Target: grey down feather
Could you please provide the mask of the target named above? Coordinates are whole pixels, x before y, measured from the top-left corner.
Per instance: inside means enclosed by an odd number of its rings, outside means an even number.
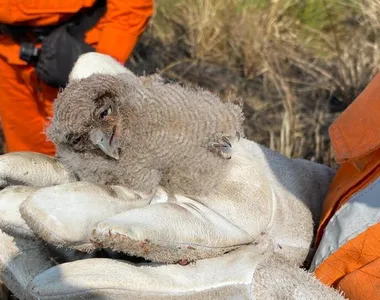
[[[94,74],[84,79],[72,80],[63,91],[59,93],[54,104],[54,115],[47,129],[48,138],[56,144],[58,160],[80,180],[105,184],[120,184],[145,193],[154,193],[159,184],[170,192],[191,195],[206,194],[216,186],[227,172],[229,160],[224,159],[209,146],[219,141],[221,135],[235,137],[237,133],[243,135],[242,125],[243,115],[241,107],[231,102],[223,102],[215,95],[207,91],[188,88],[173,83],[165,84],[158,75],[146,77],[138,77],[130,72],[125,74],[112,75]],[[107,155],[91,142],[91,133],[98,129],[106,135],[111,135],[110,142],[117,145],[118,152],[115,159]]]

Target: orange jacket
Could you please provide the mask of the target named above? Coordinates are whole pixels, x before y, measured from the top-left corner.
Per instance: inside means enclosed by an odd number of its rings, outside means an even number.
[[[153,13],[153,0],[107,0],[107,9],[105,14],[95,27],[88,31],[85,38],[86,42],[95,46],[96,51],[110,55],[122,63],[126,61],[130,55],[136,43],[139,36],[145,29],[149,19]],[[38,26],[53,25],[68,18],[83,8],[91,7],[95,2],[95,0],[37,0],[29,1],[9,0],[1,2],[0,9],[0,23],[8,24]],[[4,57],[10,64],[26,65],[26,63],[19,59],[19,45],[10,38],[3,35],[0,38],[0,56]]]
[[[328,285],[342,290],[349,299],[380,299],[380,256],[380,72],[357,98],[340,116],[332,125],[329,131],[337,162],[341,165],[330,186],[328,194],[323,206],[322,216],[317,235],[317,242],[318,248],[313,261],[311,269],[321,281]]]

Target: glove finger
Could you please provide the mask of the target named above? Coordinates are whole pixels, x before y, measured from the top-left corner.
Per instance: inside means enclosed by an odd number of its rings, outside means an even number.
[[[159,203],[124,212],[98,223],[92,233],[91,239],[103,247],[142,257],[146,259],[158,262],[173,263],[180,261],[192,261],[208,257],[213,257],[234,249],[244,244],[252,243],[253,239],[248,234],[205,206],[195,201],[189,199],[185,203]]]
[[[0,277],[6,285],[17,298],[21,300],[25,299],[30,300],[36,298],[30,292],[27,287],[29,283],[33,280],[36,275],[54,266],[53,262],[47,257],[48,250],[42,244],[35,240],[12,237],[0,231]]]
[[[134,74],[117,61],[111,57],[107,55],[95,52],[91,52],[89,53],[83,54],[79,57],[69,75],[69,82],[73,80],[77,80],[89,77],[91,75],[97,73],[114,75],[127,73]]]
[[[41,187],[55,185],[65,183],[74,180],[64,168],[62,165],[57,162],[55,158],[43,154],[31,152],[12,152],[0,156],[0,189],[10,185],[23,185]]]
[[[137,265],[122,261],[107,259],[88,259],[60,265],[52,268],[37,276],[33,281],[30,287],[32,292],[38,295],[39,299],[85,299],[173,299],[252,299],[251,290],[252,278],[256,267],[265,256],[260,254],[255,247],[249,246],[237,250],[220,257],[199,261],[195,264],[186,266],[175,265],[143,264]]]
[[[10,186],[0,191],[0,229],[9,235],[18,237],[23,238],[34,238],[35,236],[31,229],[27,225],[24,220],[23,220],[19,211],[19,207],[24,200],[39,188],[24,186]]]
[[[44,240],[56,246],[63,246],[83,251],[90,251],[96,248],[90,241],[89,236],[90,232],[97,222],[126,210],[148,204],[149,199],[145,199],[125,188],[118,186],[106,186],[98,185],[86,182],[75,182],[51,187],[41,188],[28,198],[20,207],[21,215],[33,232]]]

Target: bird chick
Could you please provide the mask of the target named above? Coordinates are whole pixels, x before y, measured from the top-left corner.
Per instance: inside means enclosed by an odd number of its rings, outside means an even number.
[[[56,146],[57,159],[80,180],[104,184],[123,185],[140,192],[151,194],[160,185],[170,192],[194,196],[207,193],[216,187],[228,170],[228,160],[221,158],[219,154],[228,148],[228,141],[221,136],[235,136],[237,131],[241,136],[243,132],[242,126],[243,116],[241,107],[230,102],[224,103],[215,95],[207,91],[183,87],[175,83],[165,84],[158,76],[149,78],[135,76],[132,72],[118,75],[94,74],[86,78],[71,81],[64,90],[59,93],[54,104],[54,114],[51,122],[47,129],[47,136]]]

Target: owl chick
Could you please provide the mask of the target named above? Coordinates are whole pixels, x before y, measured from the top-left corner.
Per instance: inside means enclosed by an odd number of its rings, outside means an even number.
[[[207,91],[186,88],[174,83],[164,83],[159,76],[148,78],[135,76],[132,72],[118,75],[94,74],[86,78],[71,81],[63,91],[59,93],[54,104],[54,114],[51,122],[47,129],[47,136],[56,146],[57,159],[80,180],[105,184],[122,185],[144,193],[154,193],[159,184],[172,194],[177,192],[191,196],[206,194],[213,189],[227,172],[229,160],[223,159],[217,153],[219,145],[228,147],[228,141],[220,139],[220,135],[234,137],[236,133],[243,134],[242,126],[243,116],[241,107],[230,102],[224,103],[215,95]]]

